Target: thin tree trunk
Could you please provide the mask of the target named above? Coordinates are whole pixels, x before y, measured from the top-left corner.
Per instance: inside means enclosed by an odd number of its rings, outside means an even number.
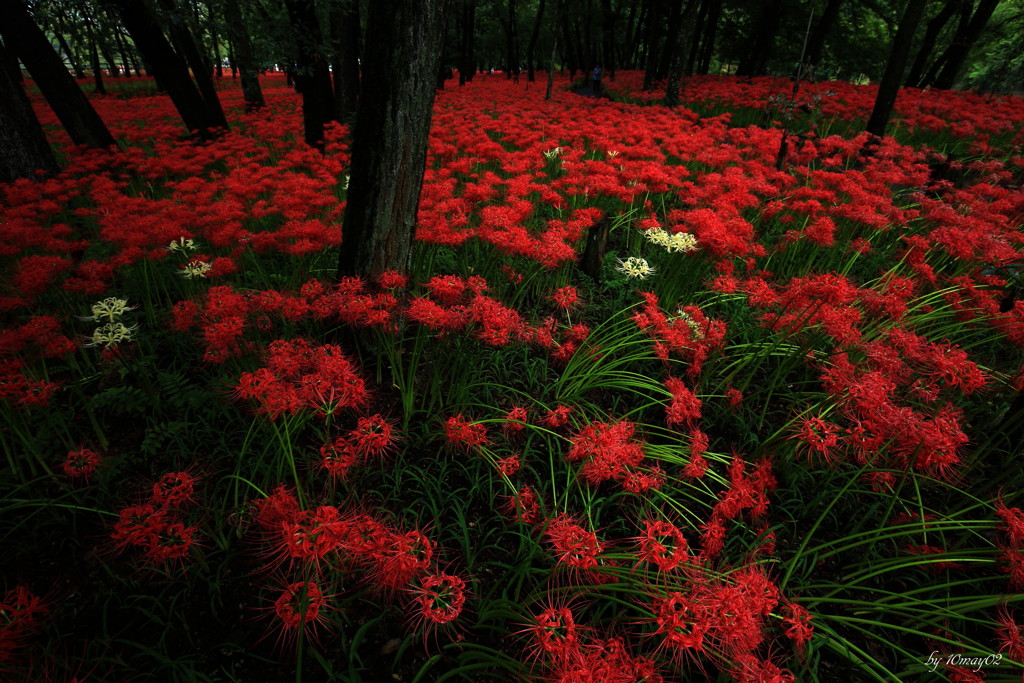
[[[658,58],[657,44],[659,35],[659,25],[663,17],[663,0],[646,0],[648,4],[647,21],[644,43],[645,47],[644,78],[642,87],[645,91],[653,89],[656,78]]]
[[[212,131],[218,124],[209,120],[208,110],[196,85],[191,79],[187,65],[183,58],[175,52],[163,34],[160,24],[152,10],[147,4],[138,0],[106,0],[117,9],[124,24],[156,80],[167,92],[189,131],[205,138],[211,137]]]
[[[75,73],[76,79],[85,79],[85,74],[78,60],[60,30],[53,32],[62,51],[67,57],[72,69]]]
[[[266,105],[259,81],[248,30],[241,11],[238,0],[224,0],[223,8],[229,39],[232,49],[232,72],[236,71],[236,64],[241,76],[241,84],[246,111],[250,112],[261,108]]]
[[[359,85],[360,30],[359,5],[357,0],[333,5],[331,20],[331,33],[334,55],[332,60],[333,70],[335,118],[339,121],[348,122],[353,121],[357,110]]]
[[[709,0],[710,4],[709,14],[701,44],[699,61],[697,65],[697,72],[705,75],[709,72],[712,57],[714,53],[714,48],[717,30],[722,11],[722,0]]]
[[[945,64],[933,83],[934,87],[941,89],[949,89],[953,87],[967,57],[997,7],[999,0],[981,0],[963,33],[958,32],[953,42],[946,51]]]
[[[438,70],[444,34],[447,0],[395,0],[389,3],[372,3],[369,10],[363,84],[352,146],[351,175],[339,262],[339,276],[354,275],[373,278],[388,270],[409,273],[416,216],[426,163],[426,153],[435,92],[435,76]]]
[[[320,48],[323,43],[320,25],[311,0],[286,0],[286,5],[297,45],[298,52],[297,71],[294,77],[296,84],[302,95],[302,103],[305,143],[317,149],[324,151],[324,124],[335,117],[328,61]]]
[[[829,0],[807,44],[805,63],[812,67],[816,67],[820,63],[826,39],[837,19],[844,0]]]
[[[459,84],[463,85],[467,82],[471,82],[475,73],[476,68],[474,55],[475,23],[476,0],[463,0],[462,7],[462,31],[460,41],[460,58],[459,71],[460,77]]]
[[[527,78],[528,82],[535,82],[535,53],[537,41],[538,40],[545,10],[545,0],[539,0],[538,7],[529,39],[527,49]]]
[[[206,117],[211,127],[229,129],[211,74],[212,70],[209,63],[203,56],[184,18],[179,12],[175,0],[159,0],[170,18],[169,33],[176,46],[179,53],[183,55],[191,70],[201,96],[206,113]]]
[[[119,31],[115,31],[114,35],[115,39],[115,47],[120,55],[121,63],[125,77],[132,77],[132,71],[129,60],[125,41],[123,40]],[[136,75],[141,75],[136,69]]]
[[[771,0],[762,4],[762,12],[756,23],[753,34],[750,38],[751,48],[740,62],[737,69],[737,75],[750,76],[759,76],[767,73],[767,64],[773,50],[782,15],[782,0]]]
[[[867,132],[879,137],[884,136],[885,129],[892,112],[902,79],[913,38],[921,19],[927,0],[908,0],[898,26],[878,91],[874,107],[866,127]]]
[[[87,29],[94,83],[94,93],[100,95],[106,95],[106,90],[104,84],[97,43],[95,25],[91,18],[86,17],[85,21]]]
[[[941,11],[928,22],[920,47],[905,81],[907,86],[920,86],[923,80],[926,66],[935,48],[936,43],[941,32],[965,0],[947,0]]]
[[[6,19],[0,27],[6,49],[13,51],[25,65],[48,102],[75,144],[104,148],[115,145],[114,139],[42,31],[36,24],[20,0],[0,0],[0,9]]]
[[[58,169],[54,155],[24,89],[9,68],[9,56],[5,47],[0,47],[0,182],[10,182],[17,179],[34,177],[40,171],[47,174],[55,173]]]

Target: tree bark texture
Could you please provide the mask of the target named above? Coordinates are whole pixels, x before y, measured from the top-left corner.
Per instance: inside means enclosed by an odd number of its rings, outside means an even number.
[[[202,96],[190,76],[188,67],[183,58],[177,54],[164,36],[158,20],[151,7],[141,0],[107,0],[119,13],[124,24],[156,80],[166,91],[183,120],[190,133],[197,133],[200,137],[209,138],[218,124],[210,119]]]
[[[212,77],[210,64],[203,55],[192,32],[174,0],[160,0],[168,18],[169,32],[179,54],[183,55],[190,68],[201,95],[207,118],[212,127],[229,129]]]
[[[0,48],[5,57],[0,62],[0,182],[10,182],[17,179],[32,177],[40,170],[49,173],[57,172],[57,165],[51,148],[21,84],[8,67],[5,48]]]
[[[874,107],[866,127],[867,131],[879,137],[884,136],[885,129],[892,112],[904,72],[913,38],[921,19],[927,0],[908,0],[898,26],[875,101]]]
[[[334,53],[332,58],[333,70],[334,100],[335,118],[340,121],[348,122],[354,119],[357,110],[359,86],[360,24],[358,0],[351,0],[347,2],[337,4],[333,7],[331,17],[331,37]]]
[[[321,50],[323,36],[312,0],[286,0],[286,6],[293,30],[298,51],[297,70],[295,74],[296,85],[302,95],[302,103],[305,143],[322,151],[324,147],[324,126],[327,121],[334,119],[333,88],[327,59]]]
[[[947,49],[943,67],[932,84],[935,88],[944,89],[949,89],[953,87],[967,57],[975,43],[997,7],[999,0],[980,0],[974,13],[964,30],[958,31],[952,43]]]
[[[231,66],[234,73],[236,66],[240,74],[242,88],[246,111],[255,111],[266,105],[259,81],[252,45],[245,21],[238,0],[224,0],[223,7],[229,41],[232,48]]]
[[[373,278],[388,270],[409,271],[417,211],[425,167],[436,80],[443,40],[447,0],[397,0],[389,3],[370,4],[360,104],[353,138],[350,181],[339,262],[339,275],[356,275]]]
[[[0,0],[0,9],[5,19],[0,26],[6,49],[13,51],[23,62],[44,96],[75,144],[103,148],[115,145],[115,140],[53,48],[50,42],[32,18],[20,0]]]

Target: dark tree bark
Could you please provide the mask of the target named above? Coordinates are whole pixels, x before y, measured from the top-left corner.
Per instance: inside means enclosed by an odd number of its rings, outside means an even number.
[[[339,275],[356,275],[372,278],[388,270],[409,271],[417,210],[426,162],[426,153],[435,92],[434,86],[444,34],[447,0],[395,0],[389,3],[372,3],[369,10],[363,84],[352,146],[351,175],[339,262]]]
[[[110,48],[109,44],[100,38],[106,31],[96,30],[96,39],[98,48],[107,64],[110,75],[115,78],[121,78],[121,73],[113,53]]]
[[[328,61],[321,49],[323,37],[312,0],[285,0],[298,52],[297,67],[294,77],[297,89],[301,92],[305,143],[323,152],[324,146],[324,126],[327,121],[334,119],[333,89],[331,82]]]
[[[266,104],[259,81],[250,38],[238,0],[224,0],[223,6],[230,45],[232,49],[231,63],[233,74],[236,69],[240,72],[243,95],[246,111],[250,112],[261,108]]]
[[[965,0],[947,0],[940,12],[928,22],[921,44],[910,70],[905,80],[905,84],[911,86],[921,86],[927,64],[933,53],[938,37],[943,29]]]
[[[54,33],[62,52],[66,55],[69,63],[77,79],[85,79],[85,74],[76,56],[64,36],[58,25],[58,30]]]
[[[647,7],[646,15],[647,19],[644,42],[645,46],[643,90],[652,90],[656,79],[657,66],[659,57],[658,45],[664,14],[664,0],[645,0]]]
[[[519,62],[518,53],[518,19],[517,0],[507,0],[507,16],[502,21],[506,36],[506,60],[505,75],[506,79],[512,79],[514,75],[518,75]]]
[[[331,34],[333,50],[333,74],[335,119],[347,122],[353,120],[357,110],[359,86],[360,21],[358,0],[351,0],[333,6],[331,18]]]
[[[188,66],[183,58],[177,54],[164,36],[157,18],[149,5],[141,0],[107,0],[119,13],[124,24],[156,80],[167,92],[190,133],[196,133],[202,138],[210,138],[219,124],[210,120],[207,107],[199,90],[190,77]]]
[[[701,41],[700,54],[697,66],[697,73],[704,74],[708,74],[714,49],[718,24],[721,17],[723,5],[721,0],[709,0],[710,4],[708,17],[705,23],[705,29]]]
[[[545,11],[545,0],[539,0],[537,12],[533,24],[528,42],[526,59],[527,61],[527,78],[528,82],[535,82],[535,52]]]
[[[638,63],[636,50],[639,42],[639,32],[643,24],[644,10],[644,4],[639,0],[632,0],[628,17],[626,18],[625,33],[626,39],[621,56],[621,68],[635,69]]]
[[[129,52],[126,46],[126,42],[119,31],[114,31],[115,46],[120,56],[121,65],[125,77],[132,78],[132,69],[129,57]],[[135,74],[141,76],[141,73],[136,67]]]
[[[612,10],[611,0],[601,0],[601,9],[600,13],[601,23],[601,66],[608,75],[610,81],[614,81],[616,68],[618,63],[616,57],[615,44],[616,26],[618,22],[618,13]]]
[[[475,40],[475,22],[476,0],[463,0],[462,7],[462,29],[460,45],[459,84],[463,85],[467,82],[472,81],[475,70],[474,46]]]
[[[746,76],[759,76],[767,73],[767,64],[773,51],[782,16],[782,0],[768,0],[762,6],[762,11],[754,27],[753,33],[750,39],[751,48],[740,62],[737,68],[737,75]]]
[[[844,0],[829,0],[822,13],[808,41],[804,62],[812,67],[819,66],[827,37],[838,18]]]
[[[656,74],[656,80],[666,79],[669,75],[673,60],[677,55],[682,43],[682,33],[681,28],[685,12],[687,14],[692,6],[692,2],[684,2],[684,0],[670,0],[670,5],[668,17],[667,31]]]
[[[13,51],[22,61],[75,144],[104,148],[115,145],[115,140],[71,75],[43,32],[36,24],[20,0],[0,0],[0,10],[6,18],[0,26],[6,49]]]
[[[95,25],[90,17],[85,19],[87,29],[91,61],[93,73],[94,84],[94,93],[101,95],[105,95],[106,93],[98,51]]]
[[[198,87],[206,113],[207,119],[212,127],[229,129],[212,77],[212,68],[203,55],[194,37],[174,0],[160,0],[169,20],[168,30],[179,54],[184,56]]]
[[[957,32],[951,45],[947,48],[944,58],[944,66],[932,84],[935,88],[944,89],[949,89],[953,87],[971,49],[975,44],[999,3],[999,0],[980,0],[974,13],[964,30]]]
[[[701,37],[706,23],[709,6],[709,0],[699,0],[696,15],[690,35],[690,43],[686,61],[682,71],[685,76],[689,76],[693,74],[696,67],[699,51]]]
[[[52,174],[57,171],[56,161],[44,133],[21,84],[14,76],[9,67],[7,51],[4,47],[0,47],[0,131],[0,182],[10,182],[17,179],[32,177],[39,171]]]
[[[878,91],[873,109],[866,127],[867,132],[879,137],[883,136],[895,102],[908,58],[911,44],[921,19],[927,0],[908,0],[898,26]]]

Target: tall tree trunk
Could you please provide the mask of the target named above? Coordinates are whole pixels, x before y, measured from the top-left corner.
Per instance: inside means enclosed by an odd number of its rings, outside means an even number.
[[[891,115],[903,76],[911,45],[921,19],[927,0],[908,0],[898,26],[878,91],[873,109],[866,127],[867,132],[879,137],[884,136],[886,126]]]
[[[322,33],[312,0],[286,0],[286,5],[298,51],[297,68],[294,76],[297,89],[301,92],[305,143],[323,152],[324,146],[324,124],[334,118],[333,91],[327,59],[321,50],[323,44]]]
[[[647,20],[644,43],[645,51],[643,90],[652,90],[655,84],[659,53],[657,47],[660,34],[660,25],[663,20],[663,0],[645,0],[647,4]]]
[[[115,42],[115,46],[120,56],[121,64],[125,77],[132,78],[132,69],[130,65],[126,43],[122,38],[120,31],[114,31]],[[141,76],[141,73],[136,69],[135,74]]]
[[[661,52],[656,77],[658,81],[669,77],[672,62],[676,56],[681,43],[682,35],[681,26],[683,22],[684,12],[689,12],[693,2],[684,2],[684,0],[669,0],[670,4],[667,31],[664,46]],[[684,11],[684,4],[688,6]]]
[[[258,74],[248,31],[238,0],[224,0],[223,7],[229,39],[232,49],[232,72],[237,68],[241,77],[241,84],[246,111],[250,112],[261,108],[266,104],[259,81]]]
[[[534,20],[529,39],[527,49],[527,78],[528,82],[535,82],[535,52],[545,11],[545,0],[539,0],[537,11]]]
[[[115,78],[121,78],[121,73],[114,55],[106,41],[101,39],[101,37],[105,31],[97,30],[95,34],[98,47],[107,65],[110,75]]]
[[[174,0],[160,0],[169,20],[169,32],[179,54],[183,55],[190,68],[201,95],[207,119],[212,127],[229,129],[212,77],[212,68],[203,55],[194,37]]]
[[[115,145],[114,139],[42,31],[36,24],[20,0],[0,0],[0,8],[6,19],[0,27],[6,49],[12,50],[25,65],[48,102],[75,144],[103,148]]]
[[[6,47],[0,47],[0,182],[10,182],[17,179],[34,177],[38,170],[48,174],[57,172],[57,164],[51,148],[21,84],[10,70]]]
[[[737,69],[737,75],[750,76],[759,76],[767,73],[767,64],[773,50],[782,15],[782,0],[769,0],[762,4],[762,11],[754,27],[753,33],[749,40],[751,48],[740,62]]]
[[[91,18],[86,17],[85,21],[87,30],[94,83],[94,93],[100,95],[106,95],[97,42],[95,24]]]
[[[601,53],[602,67],[609,76],[609,80],[614,81],[617,64],[615,49],[615,43],[616,27],[618,16],[612,9],[611,0],[601,0],[601,38],[602,48]]]
[[[682,71],[685,76],[691,76],[694,72],[697,62],[701,38],[707,18],[709,6],[708,0],[699,0],[699,4],[696,15],[690,35],[690,43],[686,61]]]
[[[717,30],[722,11],[722,0],[709,0],[710,4],[709,12],[701,42],[700,54],[697,66],[697,73],[705,75],[709,73],[711,61],[714,52],[714,48]]]
[[[995,10],[1000,0],[980,0],[977,7],[964,32],[958,32],[951,45],[947,48],[945,56],[945,64],[933,83],[934,87],[941,89],[949,89],[953,87],[967,57]]]
[[[348,122],[353,121],[357,110],[359,86],[360,24],[358,0],[351,0],[333,5],[331,17],[331,37],[334,55],[332,59],[333,67],[334,98],[335,118],[340,121]]]
[[[503,22],[506,35],[506,60],[505,75],[506,79],[512,79],[515,71],[519,69],[518,50],[518,21],[517,0],[507,0],[507,17]]]
[[[409,271],[416,218],[426,161],[426,155],[435,91],[435,76],[438,70],[445,25],[447,0],[395,0],[389,3],[370,3],[363,84],[352,146],[351,175],[339,262],[339,275],[356,275],[373,278],[388,270]]]
[[[626,21],[626,31],[625,29],[626,40],[622,55],[621,68],[636,69],[638,62],[636,56],[640,28],[643,24],[644,10],[645,6],[641,0],[632,0],[630,7],[630,11]]]
[[[844,0],[829,0],[822,13],[807,44],[805,63],[815,68],[820,63],[826,39],[837,19]]]
[[[203,138],[209,138],[220,124],[209,119],[208,110],[201,94],[189,74],[188,66],[183,58],[177,54],[164,36],[159,21],[149,5],[141,0],[106,0],[118,11],[125,26],[156,80],[167,92],[189,131]]]
[[[475,22],[476,0],[463,0],[462,7],[462,31],[460,43],[460,62],[459,67],[460,79],[459,84],[463,85],[467,82],[472,81],[476,68],[474,55],[475,31]]]
[[[58,30],[54,33],[62,52],[66,55],[69,63],[72,69],[75,73],[75,78],[80,79],[85,79],[85,74],[76,56],[69,45],[58,25]]]
[[[922,41],[905,81],[907,86],[921,86],[923,81],[926,67],[931,57],[940,34],[954,14],[958,11],[966,0],[947,0],[940,12],[928,22]]]

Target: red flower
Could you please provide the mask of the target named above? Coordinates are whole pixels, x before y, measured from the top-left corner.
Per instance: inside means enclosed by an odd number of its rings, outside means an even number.
[[[602,546],[595,533],[588,530],[576,523],[575,519],[569,515],[563,513],[550,522],[545,533],[547,540],[554,550],[558,561],[568,567],[575,569],[591,569],[597,566],[597,556],[602,551]]]
[[[558,307],[565,310],[570,310],[582,304],[575,287],[569,286],[565,286],[556,290],[551,297],[551,298]]]
[[[638,537],[639,547],[637,557],[640,562],[647,562],[655,565],[659,571],[670,571],[690,560],[688,543],[682,533],[676,526],[664,521],[648,521],[644,522],[645,527],[643,533]]]
[[[468,422],[462,415],[459,414],[448,419],[445,424],[445,433],[449,443],[468,450],[477,445],[483,445],[488,442],[486,428],[484,424]]]
[[[94,474],[100,463],[100,459],[98,455],[89,448],[80,449],[69,451],[62,465],[62,469],[67,476],[72,478],[81,479],[87,482],[90,476]]]
[[[362,417],[358,419],[357,425],[350,435],[356,450],[363,457],[380,457],[394,446],[396,439],[394,426],[378,414],[368,417]]]

